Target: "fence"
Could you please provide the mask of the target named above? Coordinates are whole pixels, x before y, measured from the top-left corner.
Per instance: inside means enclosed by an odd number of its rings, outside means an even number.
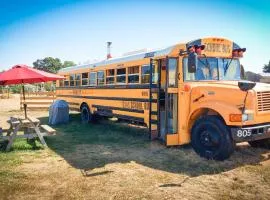
[[[25,92],[25,102],[27,105],[27,110],[48,110],[50,106],[54,101],[56,99],[56,95],[55,92]],[[23,95],[21,92],[20,97],[20,109],[23,110],[24,98],[23,100]]]

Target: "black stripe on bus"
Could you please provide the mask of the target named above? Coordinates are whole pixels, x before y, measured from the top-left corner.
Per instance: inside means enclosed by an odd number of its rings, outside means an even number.
[[[97,86],[69,86],[71,87],[67,86],[58,87],[55,89],[60,90],[65,90],[82,89],[149,89],[149,84],[135,84],[133,85],[113,85]],[[153,84],[152,87],[153,88],[157,88],[157,84]]]
[[[134,121],[144,123],[144,118],[138,117],[129,116],[125,115],[110,113],[98,112],[94,112],[96,113],[103,116],[111,117],[115,117],[131,121]]]
[[[158,120],[155,120],[151,119],[151,124],[153,124],[157,125],[158,124]]]
[[[109,97],[93,96],[87,96],[71,95],[57,95],[57,97],[61,97],[74,98],[79,98],[94,99],[107,100],[111,100],[128,101],[145,102],[150,102],[150,99],[146,98],[148,99],[140,98],[131,98],[115,97]],[[156,103],[157,101],[157,99],[153,99],[152,102]]]
[[[153,111],[152,110],[151,115],[158,115],[158,112],[157,111]]]
[[[128,112],[143,113],[144,113],[144,110],[133,109],[125,108],[117,107],[105,106],[97,105],[93,105],[91,106],[99,109],[110,110],[111,110],[127,111]]]

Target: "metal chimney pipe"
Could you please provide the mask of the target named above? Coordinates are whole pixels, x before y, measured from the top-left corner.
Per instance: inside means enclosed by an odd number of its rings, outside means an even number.
[[[108,59],[112,58],[111,53],[111,46],[112,42],[107,42],[107,59]]]

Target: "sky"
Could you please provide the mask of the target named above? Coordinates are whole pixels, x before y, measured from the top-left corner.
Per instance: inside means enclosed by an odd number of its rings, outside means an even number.
[[[178,43],[185,43],[200,38],[212,36],[227,38],[248,49],[241,61],[247,71],[262,72],[262,66],[270,61],[270,53],[268,49],[270,45],[270,3],[265,0],[239,0],[235,1],[221,0],[198,0],[189,1],[185,0],[147,1],[138,0],[134,1],[126,1],[116,0],[112,1],[70,0],[24,0],[18,1],[12,0],[0,2],[0,71],[11,67],[16,64],[26,64],[32,66],[34,61],[50,56],[63,60],[71,60],[78,64],[105,59],[106,55],[106,41],[112,41],[112,56],[119,56],[124,53],[146,48],[153,49],[165,47]]]

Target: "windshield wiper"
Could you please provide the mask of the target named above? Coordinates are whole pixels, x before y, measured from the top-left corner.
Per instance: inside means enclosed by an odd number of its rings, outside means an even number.
[[[224,68],[224,73],[225,71],[224,75],[226,73],[233,59],[232,57],[228,63],[227,61],[227,64]],[[223,59],[223,64],[224,62],[224,57]]]

